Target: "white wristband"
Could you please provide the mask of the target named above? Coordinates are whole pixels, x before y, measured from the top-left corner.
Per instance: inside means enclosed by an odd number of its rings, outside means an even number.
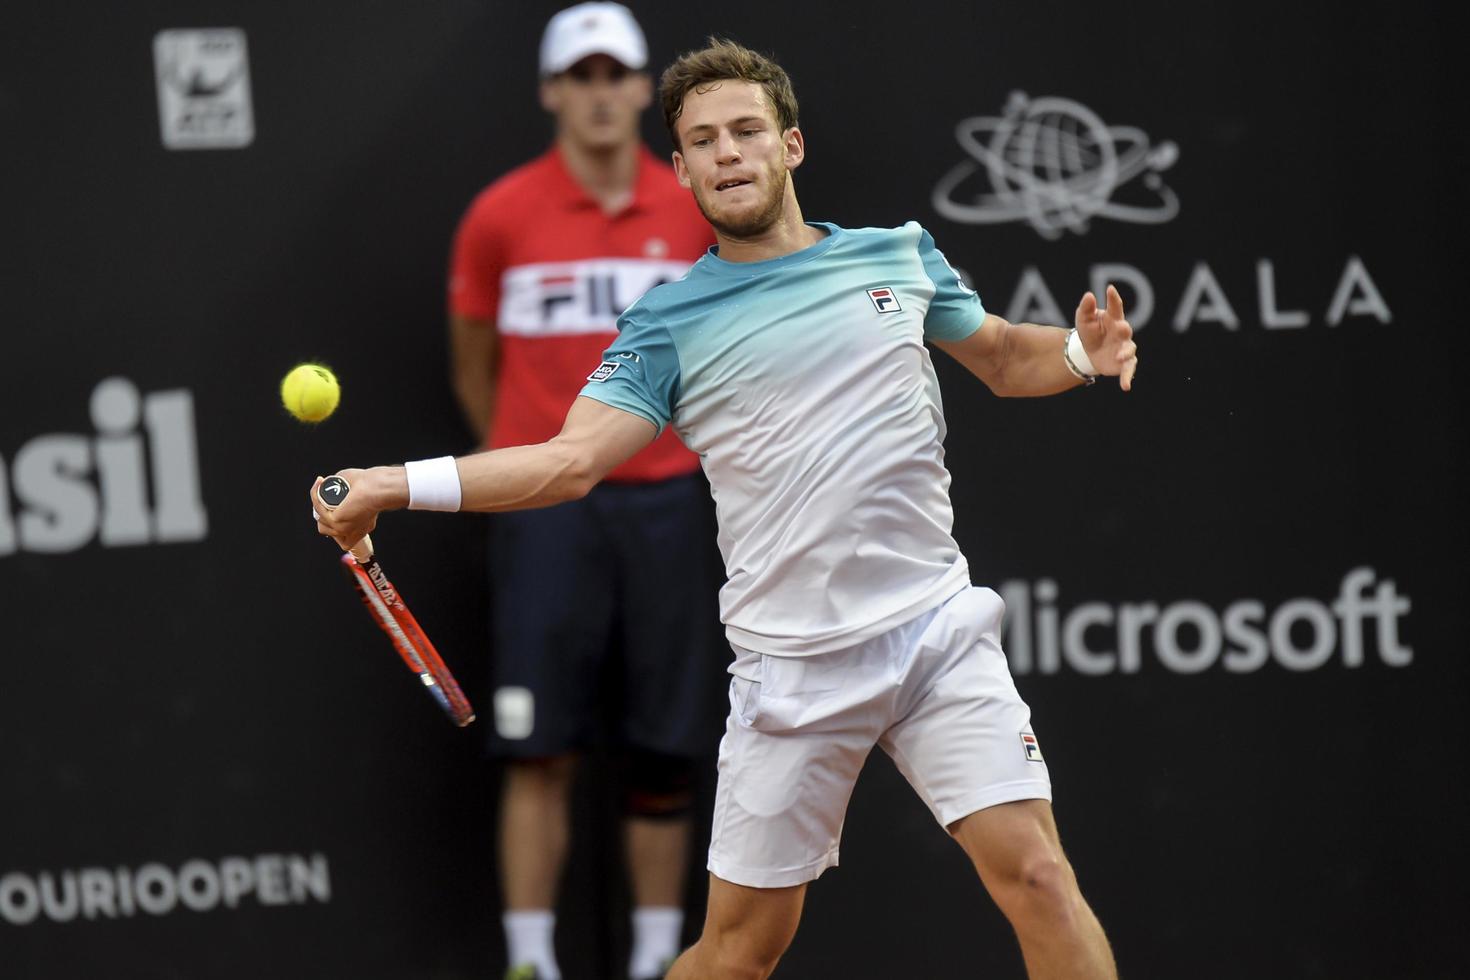
[[[462,490],[456,463],[452,455],[437,458],[408,462],[405,466],[410,499],[408,509],[453,512],[459,511],[462,501]]]
[[[1064,350],[1064,359],[1073,373],[1084,379],[1095,379],[1099,373],[1091,362],[1079,335],[1075,328],[1069,332]]]

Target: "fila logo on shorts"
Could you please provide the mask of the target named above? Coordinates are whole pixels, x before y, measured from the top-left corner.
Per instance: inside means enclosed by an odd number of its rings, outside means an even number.
[[[604,382],[621,366],[619,362],[603,361],[587,378],[587,382]]]
[[[867,295],[878,313],[900,312],[901,308],[895,293],[891,287],[885,287],[871,288],[866,290]]]
[[[1020,736],[1023,746],[1025,754],[1027,760],[1033,762],[1044,762],[1037,738],[1032,734],[1022,732]]]

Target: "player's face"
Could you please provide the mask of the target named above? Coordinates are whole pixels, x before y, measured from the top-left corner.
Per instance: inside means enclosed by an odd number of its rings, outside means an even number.
[[[652,82],[646,73],[633,71],[607,55],[598,54],[582,59],[563,72],[544,81],[541,88],[541,100],[544,108],[556,116],[559,133],[589,150],[609,149],[639,138],[639,117],[652,101]]]
[[[781,217],[789,189],[789,172],[803,160],[804,146],[799,129],[780,130],[773,107],[760,84],[730,80],[688,93],[676,125],[681,149],[674,153],[674,163],[680,182],[691,189],[702,212],[716,230],[730,237],[747,238],[757,236],[771,228]]]

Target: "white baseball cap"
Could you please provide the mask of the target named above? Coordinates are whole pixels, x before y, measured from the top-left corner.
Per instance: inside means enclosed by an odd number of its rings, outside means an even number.
[[[540,47],[540,68],[542,75],[552,75],[564,71],[583,58],[594,54],[607,54],[630,69],[641,70],[647,64],[647,47],[643,33],[630,11],[622,4],[611,2],[585,2],[558,12],[547,24]]]

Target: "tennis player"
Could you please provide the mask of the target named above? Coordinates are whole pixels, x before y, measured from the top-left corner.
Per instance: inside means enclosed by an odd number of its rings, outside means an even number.
[[[791,176],[806,154],[790,80],[777,63],[733,43],[713,40],[666,70],[659,89],[677,173],[716,231],[718,243],[681,280],[652,289],[619,318],[620,337],[594,366],[559,435],[544,444],[340,473],[354,487],[343,506],[319,519],[318,530],[348,547],[374,528],[379,512],[401,508],[494,511],[541,507],[580,496],[669,425],[699,455],[715,496],[728,581],[719,599],[734,658],[708,865],[712,879],[704,933],[667,974],[677,980],[767,977],[795,935],[808,883],[838,861],[841,828],[854,781],[874,744],[888,752],[939,822],[967,853],[989,893],[1014,927],[1031,978],[1115,978],[1114,957],[1058,840],[1047,764],[998,642],[1004,605],[993,590],[974,586],[955,540],[942,443],[947,429],[926,340],[955,358],[999,396],[1056,394],[1108,374],[1130,390],[1138,354],[1117,290],[1081,298],[1073,330],[1007,322],[987,312],[917,223],[893,229],[851,229],[803,220]]]

